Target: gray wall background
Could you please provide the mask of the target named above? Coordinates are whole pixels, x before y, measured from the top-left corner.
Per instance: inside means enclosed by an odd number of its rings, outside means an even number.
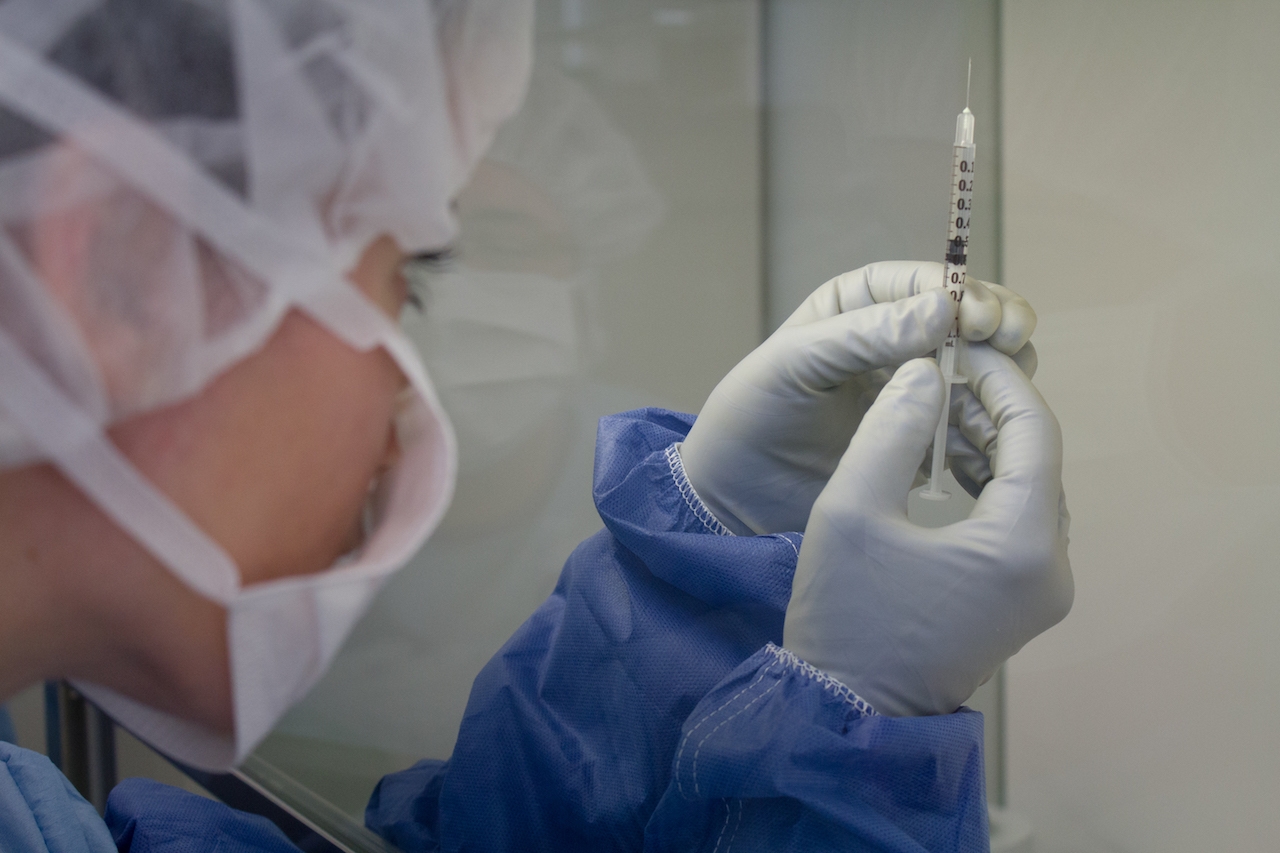
[[[1065,439],[1065,488],[1073,515],[1071,555],[1078,591],[1072,615],[1010,661],[1008,681],[1011,804],[1034,819],[1039,851],[1273,851],[1280,834],[1280,728],[1275,723],[1280,693],[1279,430],[1280,400],[1275,341],[1280,322],[1279,162],[1280,92],[1280,4],[1263,0],[1212,2],[1020,0],[1004,4],[1005,182],[1005,267],[1007,283],[1027,295],[1040,312],[1038,385],[1060,419]]]

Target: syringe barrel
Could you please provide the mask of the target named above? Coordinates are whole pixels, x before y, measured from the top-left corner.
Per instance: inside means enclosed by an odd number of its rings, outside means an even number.
[[[954,337],[959,335],[958,311],[964,292],[964,284],[967,268],[967,252],[973,195],[973,182],[976,148],[972,142],[973,126],[973,116],[967,109],[959,115],[956,135],[960,137],[961,124],[965,125],[970,144],[954,146],[951,204],[948,231],[948,238],[944,269],[944,285],[956,304],[957,318],[949,335]]]
[[[938,364],[946,382],[947,396],[935,434],[930,483],[920,494],[924,497],[936,500],[946,499],[947,495],[941,488],[941,475],[944,467],[951,387],[953,382],[963,382],[956,374],[958,351],[962,345],[959,329],[959,308],[964,295],[964,286],[967,269],[967,252],[972,204],[975,155],[974,134],[974,117],[967,107],[958,115],[953,160],[952,191],[944,272],[944,285],[954,302],[956,318],[947,337],[938,351]]]

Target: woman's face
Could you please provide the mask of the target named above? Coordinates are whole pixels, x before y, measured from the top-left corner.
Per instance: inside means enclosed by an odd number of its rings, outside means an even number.
[[[245,585],[324,570],[359,542],[361,516],[370,485],[398,456],[393,424],[399,396],[408,382],[382,349],[359,353],[295,309],[260,349],[220,375],[192,399],[119,422],[109,434],[130,462],[234,558]],[[224,732],[232,729],[232,714],[225,609],[194,592],[119,528],[49,464],[4,471],[0,479],[0,522],[20,524],[30,551],[22,560],[32,579],[31,600],[47,604],[48,618],[36,623],[55,632],[23,673],[1,673],[0,687],[14,690],[31,678],[76,677],[106,686],[158,709]],[[94,213],[41,222],[33,241],[36,270],[55,292],[75,292],[77,233],[93,233]],[[389,236],[369,243],[348,278],[390,316],[397,317],[407,297],[403,253]]]
[[[226,371],[191,400],[128,420],[111,429],[112,438],[131,461],[233,557],[246,584],[322,570],[359,543],[361,514],[370,483],[395,460],[398,451],[393,422],[405,378],[385,351],[357,352],[296,309],[289,313],[263,348]],[[385,235],[369,244],[349,278],[393,319],[398,317],[408,293],[401,269],[406,258],[393,239]]]

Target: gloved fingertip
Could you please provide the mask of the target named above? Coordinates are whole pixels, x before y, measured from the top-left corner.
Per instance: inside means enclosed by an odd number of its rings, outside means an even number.
[[[1035,311],[1025,299],[1018,297],[1002,300],[1002,314],[998,328],[987,340],[993,347],[1007,355],[1013,355],[1023,348],[1033,333],[1038,321]]]
[[[885,390],[895,386],[909,390],[911,394],[926,402],[936,398],[938,408],[942,403],[943,381],[941,372],[935,360],[931,358],[917,358],[906,362],[896,371]]]
[[[931,358],[917,358],[902,364],[877,399],[877,406],[883,400],[885,407],[892,407],[892,412],[885,412],[885,416],[897,422],[894,429],[907,432],[919,430],[927,433],[931,440],[932,432],[941,414],[945,392],[944,380],[936,361]]]
[[[964,339],[970,341],[986,340],[997,331],[1001,324],[1002,316],[1002,307],[999,298],[982,282],[976,279],[966,277],[964,297],[960,305],[959,317],[961,334]]]
[[[940,343],[955,319],[952,300],[944,289],[936,288],[911,297],[905,304],[914,312],[921,326],[926,339]]]

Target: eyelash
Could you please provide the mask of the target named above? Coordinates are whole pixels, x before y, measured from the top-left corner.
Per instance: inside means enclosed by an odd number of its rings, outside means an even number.
[[[458,256],[454,247],[447,247],[443,249],[416,254],[408,258],[403,265],[404,274],[408,289],[405,304],[421,314],[425,311],[425,305],[428,295],[425,290],[427,275],[448,271]]]

